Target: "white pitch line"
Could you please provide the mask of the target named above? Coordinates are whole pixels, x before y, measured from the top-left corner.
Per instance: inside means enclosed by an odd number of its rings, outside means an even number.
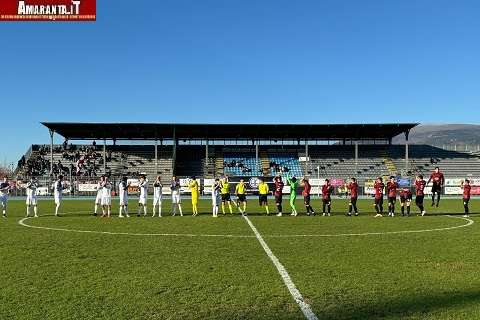
[[[57,231],[83,233],[113,235],[140,236],[154,236],[187,237],[202,237],[235,238],[255,238],[255,236],[249,235],[216,234],[191,234],[169,233],[139,233],[117,232],[86,230],[82,230],[62,228],[35,226],[25,223],[28,219],[32,219],[32,217],[25,217],[18,221],[19,225],[30,228]],[[333,237],[356,236],[384,235],[393,234],[423,233],[427,232],[444,231],[467,227],[473,224],[475,222],[468,218],[451,216],[447,215],[447,217],[465,220],[467,223],[462,225],[450,227],[432,229],[412,230],[377,232],[355,233],[325,234],[304,234],[282,235],[263,235],[263,237],[272,238],[319,237]]]
[[[188,234],[166,233],[139,233],[117,232],[101,231],[85,230],[81,230],[62,228],[57,228],[40,226],[36,226],[30,225],[25,223],[25,221],[33,217],[25,217],[18,221],[18,224],[25,227],[36,229],[42,229],[46,230],[59,231],[81,233],[97,234],[116,235],[139,236],[160,236],[183,237],[211,237],[234,238],[254,238],[254,236],[248,235],[214,234]]]
[[[299,234],[287,235],[267,235],[264,237],[275,238],[279,238],[302,237],[332,237],[355,236],[383,235],[394,234],[422,233],[430,232],[443,231],[457,229],[467,227],[475,223],[474,221],[468,218],[462,217],[458,217],[447,215],[446,216],[450,218],[461,219],[467,221],[467,223],[462,225],[449,227],[429,229],[413,230],[394,231],[378,232],[354,233],[325,234],[311,234],[303,235]]]
[[[287,287],[290,293],[296,302],[300,307],[306,319],[311,320],[318,320],[318,318],[312,310],[310,304],[306,303],[303,297],[300,292],[295,285],[287,271],[270,249],[259,232],[247,216],[243,216],[254,233],[257,239],[268,256],[273,263],[280,275],[284,283]]]

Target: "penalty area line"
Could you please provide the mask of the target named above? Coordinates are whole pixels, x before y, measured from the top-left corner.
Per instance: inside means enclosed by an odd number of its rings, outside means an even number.
[[[247,216],[243,216],[246,221],[252,230],[265,252],[272,262],[276,268],[282,279],[287,288],[294,299],[299,306],[305,317],[309,320],[318,320],[318,318],[312,310],[310,305],[305,301],[302,295],[294,283],[287,271],[285,267],[281,264],[279,260],[268,246],[259,232]]]

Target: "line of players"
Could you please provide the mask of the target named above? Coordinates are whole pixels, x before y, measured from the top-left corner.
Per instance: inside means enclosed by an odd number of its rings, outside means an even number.
[[[388,216],[393,217],[395,213],[395,205],[399,188],[402,216],[409,216],[413,195],[408,187],[400,188],[393,175],[385,185],[381,177],[377,178],[373,186],[374,192],[374,205],[376,213],[375,217],[383,217],[384,192],[387,196],[388,204]],[[221,179],[216,179],[212,188],[212,216],[218,217],[220,204],[224,215],[228,206],[230,214],[233,214],[232,204],[236,206],[241,214],[245,216],[247,203],[246,194],[246,186],[243,178],[235,187],[236,201],[232,201],[230,193],[230,184],[228,176]],[[441,191],[445,181],[443,173],[436,167],[427,183],[421,174],[417,176],[414,184],[415,192],[415,203],[423,217],[426,213],[424,205],[425,187],[432,181],[432,206],[439,206]],[[277,212],[277,216],[283,216],[283,190],[285,185],[280,174],[274,178],[274,190],[270,192],[269,187],[265,180],[261,178],[258,186],[259,196],[259,205],[264,208],[267,215],[269,215],[268,197],[270,193],[274,195]],[[307,215],[316,215],[311,203],[311,186],[308,179],[304,177],[299,181],[287,173],[286,181],[290,188],[289,202],[292,216],[297,216],[298,212],[295,204],[297,195],[296,191],[300,184],[302,188],[302,194]],[[97,185],[97,193],[93,215],[98,215],[98,208],[102,208],[102,217],[111,217],[112,194],[113,186],[107,176],[102,176]],[[30,216],[32,207],[34,212],[34,217],[38,217],[36,190],[39,184],[33,177],[29,182],[21,186],[26,189],[27,217]],[[119,195],[119,218],[129,217],[128,204],[129,199],[128,190],[131,185],[125,176],[118,185]],[[145,175],[141,175],[138,183],[139,193],[137,216],[147,216],[148,182]],[[153,185],[153,206],[152,217],[162,217],[163,186],[159,175]],[[170,185],[172,204],[172,213],[173,217],[179,212],[183,217],[180,192],[180,182],[178,178],[173,176]],[[359,186],[355,178],[351,178],[351,180],[346,186],[350,197],[349,204],[348,216],[359,215],[357,204]],[[322,197],[322,216],[330,216],[332,200],[331,196],[334,190],[328,178],[321,189]],[[199,185],[195,177],[191,177],[188,186],[191,192],[191,196],[193,216],[198,216]],[[59,176],[54,184],[55,215],[58,216],[62,200],[63,191],[66,187],[63,181],[63,177]],[[6,217],[7,197],[10,188],[6,176],[0,183],[0,202],[3,208],[3,217]],[[469,205],[471,189],[469,180],[464,180],[462,184],[465,216],[469,216]]]
[[[376,213],[375,217],[383,217],[383,211],[384,193],[388,196],[388,216],[394,217],[398,190],[400,197],[402,216],[409,216],[413,196],[409,187],[400,188],[393,175],[385,185],[382,178],[378,177],[374,184],[374,205]],[[235,187],[236,201],[232,201],[230,193],[230,184],[228,176],[221,179],[216,178],[212,190],[212,216],[218,217],[220,204],[224,215],[228,205],[229,213],[233,214],[232,204],[236,206],[241,214],[245,216],[247,203],[246,194],[246,186],[243,178]],[[445,181],[443,173],[442,174],[437,166],[427,182],[423,178],[422,174],[417,176],[414,184],[415,192],[415,204],[419,208],[421,217],[426,213],[424,205],[425,187],[432,181],[432,206],[439,206],[441,191]],[[297,195],[296,191],[300,185],[302,189],[302,194],[307,215],[316,215],[311,203],[311,186],[308,179],[304,177],[299,181],[287,173],[286,181],[290,188],[289,201],[292,216],[297,216],[298,212],[295,204]],[[104,185],[107,180],[104,176],[99,183],[94,215],[96,215],[98,206],[101,205],[103,210],[103,216],[110,216],[111,202],[110,195],[105,201]],[[355,178],[351,178],[350,182],[346,185],[350,198],[347,216],[358,215],[357,203],[359,186]],[[322,197],[322,216],[330,216],[332,200],[331,196],[334,189],[327,178],[321,189]],[[277,209],[277,216],[283,216],[283,189],[285,185],[280,174],[274,178],[275,186],[273,192]],[[180,195],[180,181],[174,176],[170,186],[172,194],[173,216],[178,210],[183,217]],[[148,180],[142,175],[139,185],[140,190],[139,205],[137,215],[140,216],[143,208],[143,215],[147,216],[147,198]],[[120,206],[119,217],[123,217],[122,210],[128,216],[128,185],[126,178],[119,184]],[[258,187],[259,195],[259,205],[264,208],[267,215],[269,215],[268,197],[270,193],[269,187],[264,179],[260,179]],[[161,217],[162,197],[162,185],[159,176],[154,184],[153,217],[157,214],[156,208],[158,207],[158,216]],[[195,177],[191,177],[188,186],[191,192],[193,216],[198,215],[199,185]],[[469,214],[469,204],[471,188],[469,180],[465,180],[462,184],[465,216]],[[111,195],[111,188],[107,188],[107,194]]]
[[[212,213],[214,217],[218,217],[218,208],[221,202],[222,211],[225,215],[225,207],[227,203],[231,214],[233,212],[232,207],[232,203],[229,192],[230,188],[228,177],[221,180],[216,179],[212,194]],[[97,185],[97,195],[93,215],[96,216],[100,206],[102,209],[102,217],[111,217],[111,196],[112,186],[106,177],[103,175]],[[180,216],[183,216],[180,191],[181,187],[179,179],[173,175],[170,185],[172,208],[171,216],[175,216],[179,212]],[[161,182],[161,178],[159,175],[153,184],[153,206],[152,217],[162,217],[163,186]],[[143,174],[139,180],[138,186],[139,190],[139,199],[138,203],[137,216],[147,216],[148,184],[148,180]],[[119,194],[119,203],[120,207],[119,214],[119,218],[130,217],[128,211],[128,190],[130,184],[125,176],[118,186]],[[200,186],[195,176],[192,176],[188,184],[191,193],[192,215],[196,217],[199,213],[198,208],[198,203],[200,192]],[[235,190],[238,200],[234,203],[242,215],[246,212],[246,185],[242,179],[236,186]]]

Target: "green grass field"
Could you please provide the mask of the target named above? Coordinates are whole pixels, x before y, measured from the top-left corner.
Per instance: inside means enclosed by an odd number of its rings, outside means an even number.
[[[53,201],[41,201],[39,207],[42,218],[24,220],[26,225],[57,229],[29,228],[18,223],[25,215],[24,201],[9,201],[9,217],[0,221],[0,319],[305,319],[304,315],[286,287],[280,275],[245,219],[238,215],[212,218],[209,200],[201,200],[201,216],[191,218],[189,200],[182,201],[187,216],[177,217],[117,219],[118,208],[114,205],[115,216],[109,219],[90,216],[94,201],[77,200],[65,201],[62,210],[66,214],[59,218],[52,217]],[[373,218],[371,200],[359,200],[360,217],[345,217],[346,200],[334,200],[332,217],[289,217],[264,216],[254,200],[249,202],[249,218],[288,273],[305,300],[319,319],[480,319],[480,221],[475,214],[471,218],[475,223],[459,228],[452,228],[470,223],[460,215],[445,215],[464,211],[460,199],[443,200],[439,209],[432,209],[427,201],[427,217]],[[470,209],[476,213],[480,208],[480,201],[472,200]],[[164,214],[170,211],[170,204],[164,202]],[[314,208],[319,208],[319,202],[313,201]],[[300,200],[297,207],[304,209]],[[413,206],[414,215],[419,211]]]

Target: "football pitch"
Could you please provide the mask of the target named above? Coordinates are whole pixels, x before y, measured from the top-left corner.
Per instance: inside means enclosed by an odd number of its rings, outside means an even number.
[[[334,200],[332,217],[285,216],[266,216],[253,199],[248,202],[247,219],[237,214],[212,218],[210,200],[201,200],[199,208],[202,215],[192,218],[189,200],[183,199],[185,217],[170,217],[170,202],[164,201],[162,218],[137,217],[131,213],[136,210],[134,199],[130,203],[131,218],[119,219],[117,202],[114,198],[113,218],[92,217],[93,200],[72,200],[63,202],[61,218],[53,217],[53,200],[39,201],[39,218],[25,219],[25,205],[23,200],[10,200],[8,218],[0,220],[0,319],[316,319],[480,319],[480,221],[475,214],[468,219],[462,217],[463,206],[460,199],[443,199],[439,208],[434,208],[426,201],[427,217],[416,217],[418,210],[412,203],[412,217],[398,217],[400,210],[397,202],[397,217],[373,218],[372,200],[359,200],[360,217],[346,217],[347,203],[345,199]],[[478,212],[480,201],[471,200],[471,211]],[[300,198],[296,208],[304,212]],[[318,213],[319,201],[311,201]],[[283,210],[290,212],[286,201]],[[277,212],[271,202],[271,213]]]

